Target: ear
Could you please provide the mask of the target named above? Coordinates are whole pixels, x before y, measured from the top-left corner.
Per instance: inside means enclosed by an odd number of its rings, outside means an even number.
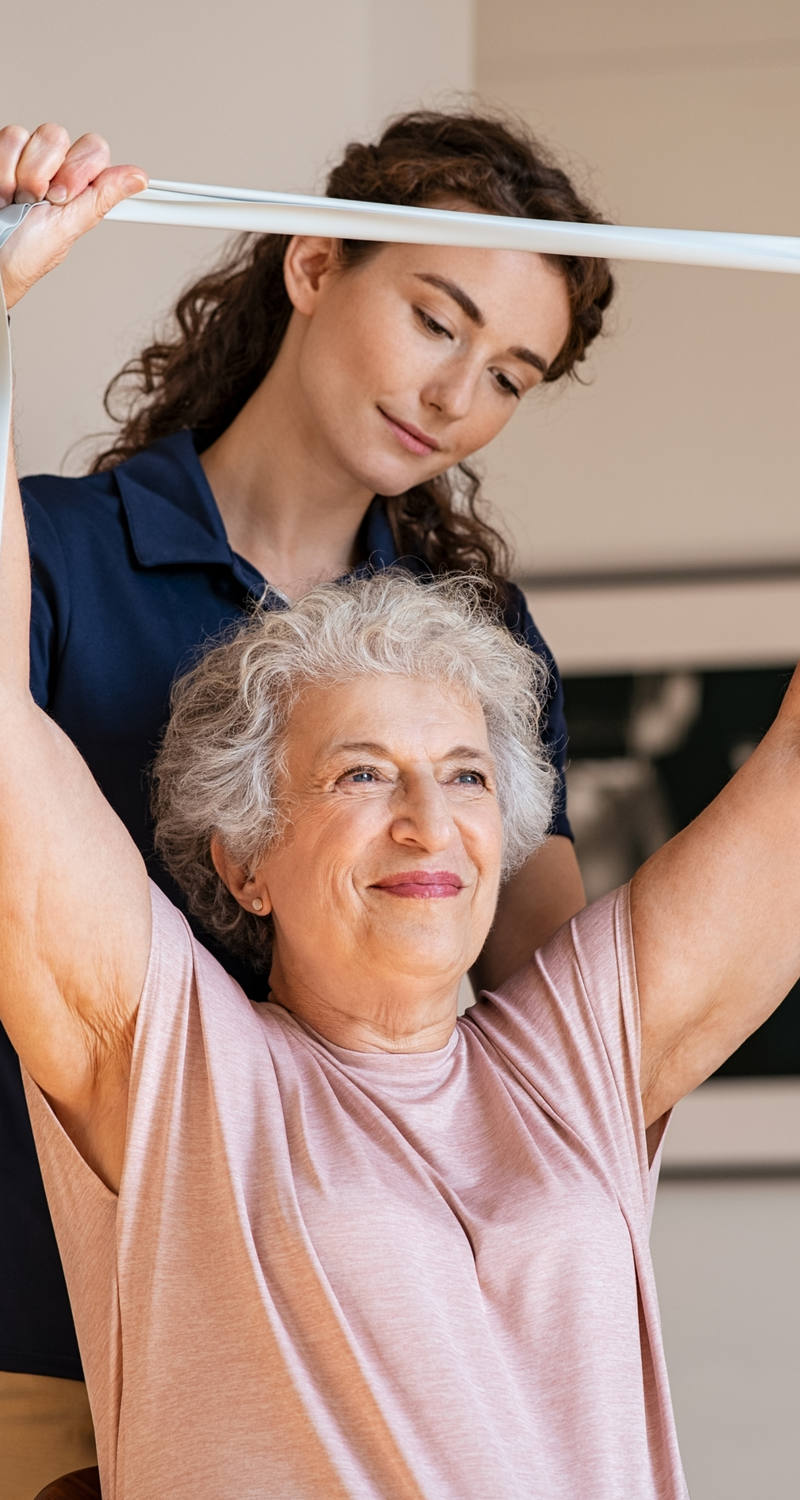
[[[244,910],[266,917],[272,909],[265,883],[261,877],[259,869],[252,872],[231,860],[218,836],[213,834],[210,843],[210,851],[213,864],[222,882]],[[254,907],[254,902],[260,902],[260,906]]]
[[[298,235],[291,239],[284,258],[284,276],[287,292],[295,310],[307,316],[312,314],[326,279],[338,266],[338,240],[328,237]]]

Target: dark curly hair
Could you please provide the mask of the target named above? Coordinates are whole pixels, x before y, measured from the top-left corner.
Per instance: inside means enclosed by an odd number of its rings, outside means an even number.
[[[192,428],[201,449],[211,444],[228,427],[273,364],[289,322],[291,306],[282,275],[288,236],[247,234],[237,238],[217,266],[182,293],[174,311],[175,331],[145,348],[112,379],[105,393],[105,411],[122,426],[116,440],[96,457],[92,472],[106,469],[181,428]],[[566,174],[519,122],[471,112],[413,111],[391,121],[375,144],[351,143],[327,179],[327,196],[421,207],[453,195],[488,213],[586,223],[602,222],[599,215],[580,198]],[[479,477],[467,463],[449,471],[385,502],[399,554],[420,557],[434,572],[477,571],[502,595],[509,565],[508,546],[483,516]],[[556,255],[548,257],[560,270],[568,289],[571,317],[568,336],[544,378],[550,382],[574,373],[600,329],[614,290],[609,264],[602,259]],[[341,243],[341,264],[351,267],[378,252],[380,244],[347,240]],[[114,410],[121,397],[122,415]]]

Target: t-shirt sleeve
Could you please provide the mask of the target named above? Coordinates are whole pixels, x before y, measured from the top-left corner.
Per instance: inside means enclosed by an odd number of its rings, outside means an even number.
[[[566,809],[566,788],[565,773],[568,737],[564,709],[563,685],[554,656],[531,616],[521,590],[512,584],[505,613],[506,624],[513,634],[525,642],[534,653],[545,662],[549,673],[548,692],[541,720],[542,738],[557,775],[552,821],[548,832],[574,838]]]
[[[118,1251],[131,1240],[131,1217],[127,1201],[133,1198],[135,1211],[145,1216],[155,1212],[148,1198],[149,1177],[155,1159],[152,1153],[142,1162],[143,1151],[152,1144],[145,1131],[148,1119],[161,1119],[161,1136],[168,1140],[186,1124],[180,1113],[181,1097],[177,1089],[191,1007],[195,949],[185,920],[151,882],[152,927],[149,960],[136,1023],[124,1164],[119,1196],[106,1186],[73,1143],[45,1096],[23,1068],[23,1081],[46,1191],[73,1306],[78,1310],[78,1335],[100,1439],[118,1424],[117,1395],[122,1383]],[[166,1083],[162,1094],[140,1100],[137,1074],[141,1072],[143,1051],[151,1074]],[[113,1474],[114,1456],[101,1450],[100,1461]]]
[[[568,1132],[577,1149],[588,1156],[631,1214],[650,1216],[655,1177],[650,1170],[640,1091],[640,1017],[630,917],[629,886],[623,888],[591,905],[565,926],[496,994],[478,1002],[469,1015],[514,1068],[526,1080],[560,1130]]]
[[[153,1195],[155,1162],[167,1183],[171,1153],[186,1166],[211,1158],[217,1127],[214,1109],[207,1110],[211,1073],[227,1066],[239,1078],[230,1083],[231,1097],[242,1098],[242,1055],[261,1055],[262,1040],[252,1005],[240,987],[193,935],[187,919],[151,880],[152,935],[150,959],[138,1010],[132,1051],[125,1164],[120,1193],[123,1222],[132,1224],[141,1205],[144,1212]],[[209,1047],[214,1054],[213,1068],[206,1057]]]

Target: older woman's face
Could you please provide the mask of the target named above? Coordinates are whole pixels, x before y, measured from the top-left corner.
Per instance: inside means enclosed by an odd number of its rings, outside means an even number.
[[[275,958],[283,973],[318,971],[320,975],[370,974],[377,983],[385,975],[457,981],[478,955],[494,915],[500,877],[502,830],[483,709],[428,681],[397,676],[375,677],[309,691],[294,710],[288,736],[287,783],[292,825],[280,845],[269,853],[258,872],[258,883],[272,911],[275,928]]]

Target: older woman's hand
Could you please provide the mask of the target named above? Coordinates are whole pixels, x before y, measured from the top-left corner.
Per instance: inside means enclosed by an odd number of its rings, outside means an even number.
[[[43,276],[63,260],[74,242],[98,223],[115,204],[147,187],[147,178],[142,169],[130,165],[110,166],[110,147],[100,136],[87,133],[71,144],[67,131],[59,124],[47,123],[30,132],[21,126],[9,125],[0,129],[0,208],[14,202],[43,204],[26,218],[0,252],[0,277],[9,309]]]

